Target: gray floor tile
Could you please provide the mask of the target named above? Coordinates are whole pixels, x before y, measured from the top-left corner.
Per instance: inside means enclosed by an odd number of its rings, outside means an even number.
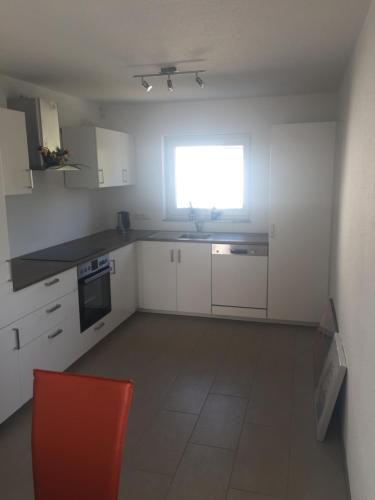
[[[324,444],[316,443],[312,406],[313,396],[312,329],[307,328],[214,319],[137,313],[71,367],[74,372],[134,379],[135,391],[126,438],[121,478],[121,497],[125,500],[163,500],[169,493],[169,499],[213,500],[348,500],[338,422],[334,421],[330,427],[327,440]],[[0,425],[0,498],[7,500],[33,500],[32,469],[30,447],[31,403]],[[194,439],[222,446],[235,441],[238,425],[233,408],[226,401],[233,400],[227,395],[252,397],[246,420],[273,425],[253,425],[249,422],[242,426],[238,451],[186,443],[200,414],[199,422]],[[288,496],[278,496],[285,486],[286,450],[290,434]],[[190,411],[196,415],[162,411],[169,404],[172,409]],[[231,491],[227,491],[233,460],[235,464],[232,478]],[[139,465],[150,470],[137,470],[133,464],[139,459]],[[170,472],[165,476],[154,471]],[[177,468],[175,477],[170,473]]]
[[[242,425],[247,403],[247,399],[229,396],[210,394],[206,401],[191,439],[192,443],[214,446],[231,449],[236,448]]]
[[[171,477],[163,475],[141,471],[128,471],[121,480],[119,496],[122,500],[164,500],[166,496],[171,480]]]
[[[135,469],[166,474],[174,474],[175,471],[184,451],[186,444],[193,430],[197,417],[191,414],[186,414],[175,412],[162,411],[158,414],[139,442],[133,456],[129,458],[128,463]]]
[[[170,500],[224,500],[225,498],[233,460],[233,452],[227,450],[216,448],[190,444],[187,449],[173,481],[167,499]]]
[[[215,368],[209,366],[207,367],[202,364],[199,364],[185,370],[176,380],[172,386],[166,398],[164,405],[165,409],[170,410],[199,414],[201,410],[211,386],[214,379]]]
[[[289,436],[287,430],[282,427],[245,424],[240,440],[238,451],[231,480],[231,487],[235,489],[243,490],[284,498],[287,491],[288,467],[289,441]]]

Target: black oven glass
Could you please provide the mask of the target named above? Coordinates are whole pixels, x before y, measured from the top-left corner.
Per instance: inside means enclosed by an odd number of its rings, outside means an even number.
[[[109,269],[105,271],[99,271],[96,275],[85,278],[79,279],[79,296],[81,332],[84,331],[100,319],[111,311],[110,273]]]

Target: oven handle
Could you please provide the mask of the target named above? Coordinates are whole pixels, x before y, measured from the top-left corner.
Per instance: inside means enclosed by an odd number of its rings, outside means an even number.
[[[90,277],[86,278],[82,280],[83,284],[87,284],[105,275],[110,273],[110,269],[109,267],[104,270]]]

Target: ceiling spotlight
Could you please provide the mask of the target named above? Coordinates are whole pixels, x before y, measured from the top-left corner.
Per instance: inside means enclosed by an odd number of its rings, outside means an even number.
[[[150,84],[142,77],[141,79],[142,85],[146,90],[148,92],[152,89],[152,85]]]
[[[167,84],[168,90],[172,92],[174,90],[172,81],[170,77],[170,75],[168,75]]]
[[[200,78],[198,73],[196,73],[196,77],[195,80],[200,87],[203,88],[204,88],[204,83],[202,79],[203,78]]]

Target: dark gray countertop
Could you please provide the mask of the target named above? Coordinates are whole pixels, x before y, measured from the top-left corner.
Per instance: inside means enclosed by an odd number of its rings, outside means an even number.
[[[25,260],[28,254],[22,256],[11,260],[11,267],[14,292],[24,288],[74,267],[95,257],[109,252],[137,241],[147,240],[154,241],[176,241],[183,242],[178,237],[184,231],[172,231],[168,232],[164,231],[146,230],[131,230],[123,235],[115,230],[108,230],[55,246],[62,252],[65,248],[70,250],[75,246],[80,248],[85,247],[89,249],[101,248],[100,253],[95,253],[80,260],[70,262]],[[268,244],[268,235],[264,233],[211,233],[213,236],[208,239],[195,241],[198,243],[219,243]],[[161,234],[155,237],[156,232]]]

